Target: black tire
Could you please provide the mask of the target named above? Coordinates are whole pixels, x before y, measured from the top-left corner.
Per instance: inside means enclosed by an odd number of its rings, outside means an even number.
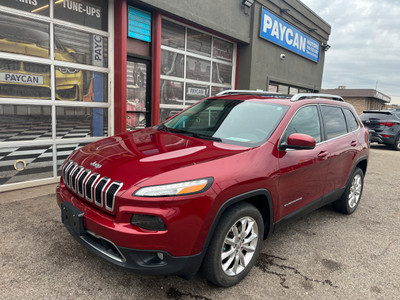
[[[395,142],[392,146],[393,149],[397,151],[400,151],[400,133],[395,140]]]
[[[262,244],[264,228],[263,219],[257,208],[250,204],[246,203],[239,203],[227,209],[222,216],[215,231],[202,265],[202,273],[208,280],[218,286],[227,287],[235,285],[243,279],[249,272],[253,266],[258,256]],[[251,249],[255,251],[247,251]],[[242,231],[243,227],[246,230]]]
[[[362,194],[364,180],[364,176],[363,171],[359,168],[355,168],[352,174],[345,190],[343,194],[339,199],[332,203],[332,205],[335,210],[344,214],[352,214],[357,208],[359,204]]]

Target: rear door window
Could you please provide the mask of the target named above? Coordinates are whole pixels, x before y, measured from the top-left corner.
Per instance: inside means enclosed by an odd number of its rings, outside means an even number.
[[[321,105],[321,110],[325,129],[326,139],[328,140],[342,135],[347,134],[347,127],[345,118],[341,108],[336,106]]]

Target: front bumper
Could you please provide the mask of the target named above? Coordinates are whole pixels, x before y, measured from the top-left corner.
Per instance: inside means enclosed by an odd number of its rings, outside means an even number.
[[[93,253],[114,264],[140,274],[151,275],[179,275],[188,278],[193,277],[197,272],[201,264],[203,257],[202,253],[195,255],[183,257],[175,257],[164,251],[148,250],[141,250],[119,247],[109,240],[95,233],[85,229],[83,225],[83,217],[84,213],[68,202],[61,203],[62,217],[62,221],[69,232],[79,243]]]
[[[205,223],[197,217],[190,219],[195,221],[191,226],[187,218],[177,217],[170,225],[167,231],[159,232],[142,230],[130,224],[126,216],[130,211],[134,211],[140,208],[125,205],[120,207],[120,212],[113,216],[102,212],[74,196],[62,183],[57,189],[57,201],[62,210],[62,221],[72,236],[81,244],[93,253],[116,265],[126,268],[136,273],[152,275],[178,275],[189,278],[196,274],[201,264],[205,251],[200,246],[200,250],[193,250],[194,244],[200,242],[202,246],[204,242],[199,236],[201,229],[196,223]],[[181,211],[187,217],[186,206],[191,207],[193,203],[186,201],[185,205],[170,208],[177,212]],[[187,226],[182,226],[182,221]],[[170,211],[165,211],[170,215]]]

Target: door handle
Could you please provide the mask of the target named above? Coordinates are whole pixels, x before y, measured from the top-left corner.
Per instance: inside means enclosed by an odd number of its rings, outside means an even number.
[[[318,155],[319,158],[323,158],[327,156],[328,154],[328,152],[326,151],[321,151]]]
[[[355,147],[357,145],[357,141],[352,141],[351,144],[352,147]]]

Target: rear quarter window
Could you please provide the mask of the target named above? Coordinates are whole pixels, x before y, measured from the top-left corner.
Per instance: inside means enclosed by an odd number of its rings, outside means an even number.
[[[347,127],[345,118],[341,108],[340,107],[323,105],[321,108],[325,130],[327,140],[343,135],[347,133]]]
[[[343,109],[344,113],[349,125],[351,131],[356,131],[354,130],[358,129],[359,125],[357,120],[353,114],[349,109]]]

